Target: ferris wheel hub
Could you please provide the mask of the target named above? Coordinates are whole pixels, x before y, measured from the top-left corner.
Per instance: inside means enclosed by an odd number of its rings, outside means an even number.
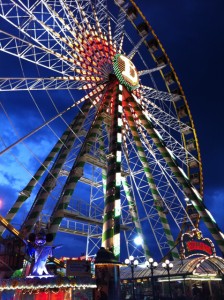
[[[114,72],[120,83],[125,85],[129,90],[133,90],[138,88],[139,86],[139,79],[137,70],[135,66],[131,60],[127,57],[122,54],[116,54],[113,59],[113,66]]]

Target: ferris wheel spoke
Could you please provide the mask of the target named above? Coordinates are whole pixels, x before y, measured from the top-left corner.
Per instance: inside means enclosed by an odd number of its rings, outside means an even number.
[[[164,124],[165,126],[169,126],[172,129],[178,132],[179,132],[180,128],[184,131],[185,130],[189,129],[189,126],[184,123],[183,123],[175,117],[168,113],[148,99],[144,99],[146,100],[141,104],[144,110],[145,114],[152,118],[156,120],[156,122]],[[146,101],[147,105],[145,105],[145,103]]]
[[[189,160],[196,161],[194,162],[198,161],[196,157],[182,145],[181,141],[182,140],[178,141],[168,132],[169,128],[174,130],[177,132],[181,131],[182,133],[190,129],[189,125],[182,123],[177,119],[171,116],[165,112],[161,109],[157,107],[156,108],[157,113],[152,113],[153,110],[154,112],[155,105],[151,111],[150,109],[150,113],[146,110],[144,109],[143,112],[147,119],[148,119],[154,122],[153,123],[157,131],[157,134],[161,136],[166,144],[168,148],[170,148],[178,159],[187,165]],[[186,153],[188,157],[188,161],[186,161]],[[143,107],[144,108],[144,105],[142,105]]]
[[[45,4],[53,16],[57,17],[63,27],[69,32],[69,36],[67,36],[64,33],[65,37],[61,36],[59,32],[52,28],[48,30],[53,32],[55,37],[60,39],[61,41],[66,43],[72,50],[78,54],[79,58],[81,61],[85,61],[85,63],[89,64],[88,56],[90,53],[89,47],[84,46],[85,43],[85,45],[89,45],[88,40],[89,36],[89,32],[92,36],[93,34],[93,30],[90,24],[88,22],[88,30],[84,27],[85,23],[81,22],[81,24],[74,15],[68,6],[69,5],[65,5],[66,10],[72,20],[72,24],[70,25],[66,24],[64,18],[60,17],[58,13],[54,11],[51,7],[45,3]],[[76,53],[71,53],[72,56],[77,59],[77,55],[74,54]],[[85,21],[89,21],[85,18],[84,19]],[[75,23],[76,27],[74,29],[74,25]],[[93,59],[91,63],[94,63]]]
[[[54,50],[54,46],[47,48],[46,48],[45,44],[46,38],[41,44],[40,41],[36,39],[38,38],[36,37],[30,36],[35,42],[39,43],[41,47],[40,50],[44,50],[48,53],[52,54],[58,58],[59,58],[59,63],[55,63],[55,59],[54,57],[51,61],[53,62],[53,66],[51,65],[50,60],[46,55],[43,55],[43,57],[38,57],[38,62],[39,64],[41,60],[42,59],[46,65],[47,62],[49,68],[51,69],[56,65],[59,70],[63,70],[62,73],[69,72],[69,70],[73,66],[69,64],[67,70],[65,67],[61,67],[61,64],[65,64],[66,66],[66,63],[78,64],[77,57],[78,59],[79,60],[84,61],[84,59],[88,65],[89,63],[90,62],[86,59],[87,53],[84,52],[84,55],[82,52],[78,51],[78,56],[74,53],[69,54],[71,53],[66,48],[64,54],[58,53],[58,52]],[[61,37],[60,33],[57,32],[53,29],[46,25],[45,24],[44,22],[40,21],[36,18],[35,20],[37,20],[39,24],[41,24],[44,30],[47,32],[51,33],[51,35],[57,42],[60,41],[60,51],[63,50],[65,44],[72,49],[74,48],[74,45],[70,42],[69,37]],[[96,71],[96,66],[95,68],[89,67],[89,74],[95,73],[93,72],[99,73],[99,71]],[[28,46],[30,46],[32,51],[31,52],[31,57],[33,54],[33,48],[35,49],[38,47],[29,43]],[[73,33],[72,36],[77,38],[77,36],[67,25],[67,31],[68,29],[70,33]],[[60,21],[66,26],[66,25],[63,20],[60,17]],[[48,45],[50,44],[51,45],[50,39],[48,39]],[[30,49],[27,49],[23,52],[27,52],[30,54],[28,50]],[[44,34],[44,31],[43,34],[39,34],[41,38]],[[83,31],[79,24],[82,33],[82,31]],[[41,56],[38,52],[37,55]],[[75,23],[78,23],[77,19]],[[76,48],[76,51],[80,49]],[[37,59],[34,59],[36,63]],[[25,32],[27,34],[28,34],[26,30]],[[60,61],[61,59],[63,61],[61,62]],[[23,28],[23,32],[24,34],[24,30]],[[16,52],[18,53],[18,49]],[[23,43],[24,45],[24,40]]]
[[[61,74],[69,73],[71,67],[71,63],[69,63],[69,59],[63,59],[63,57],[55,52],[48,50],[49,49],[39,47],[18,38],[3,31],[0,31],[0,50],[4,52],[30,62],[33,64],[38,65]]]
[[[172,152],[176,159],[183,165],[188,166],[189,160],[194,161],[197,163],[199,163],[198,159],[191,153],[186,149],[184,147],[181,143],[180,141],[179,141],[166,130],[161,124],[157,122],[157,119],[154,119],[153,114],[151,120],[154,120],[155,124],[154,122],[156,128],[157,134],[161,136],[168,149]],[[187,160],[186,158],[186,153],[188,158]],[[143,126],[142,123],[141,126]]]
[[[43,26],[45,23],[37,18],[35,14],[35,10],[38,10],[37,15],[46,14],[43,10],[43,4],[38,2],[38,5],[33,6],[33,10],[28,9],[24,4],[20,2],[20,4],[16,3],[15,1],[11,0],[13,6],[8,12],[3,9],[2,16],[3,18],[12,25],[19,31],[22,36],[25,36],[30,39],[36,44],[42,47],[47,44],[49,48],[54,49],[54,50],[59,49],[65,53],[67,52],[66,48],[64,47],[64,43],[60,43],[51,32],[46,31],[46,28]],[[53,23],[55,21],[53,17]],[[50,15],[49,18],[52,18]]]
[[[42,128],[50,124],[50,123],[58,118],[59,118],[64,114],[69,111],[73,108],[80,105],[80,104],[90,98],[90,99],[95,96],[100,95],[101,92],[104,88],[104,86],[100,86],[102,87],[98,87],[82,98],[80,99],[69,107],[64,110],[43,124],[36,128],[31,132],[21,138],[14,143],[7,147],[3,150],[0,152],[0,156],[11,149],[15,146],[22,142],[32,135],[37,132]],[[94,105],[94,107],[97,103],[96,99],[95,99],[93,100],[92,101],[92,105]]]
[[[138,51],[139,48],[144,41],[146,37],[142,37],[139,42],[138,42],[127,56],[130,60],[132,60],[134,56]],[[142,74],[143,70],[142,72],[141,70],[139,75]],[[150,71],[149,69],[148,71]]]
[[[66,25],[64,20],[60,18],[60,20],[70,33],[75,40],[71,42],[66,41],[70,48],[71,46],[74,52],[71,53],[74,59],[75,59],[74,64],[75,64],[81,67],[84,65],[84,68],[88,70],[84,72],[94,73],[98,74],[102,72],[100,70],[97,66],[101,67],[103,62],[107,61],[111,62],[109,54],[110,53],[108,45],[106,51],[105,50],[105,42],[100,42],[98,34],[91,26],[88,22],[87,24],[88,30],[82,25],[68,8],[67,8],[71,17],[72,17],[73,21],[77,26],[77,30],[74,31],[74,29],[67,25]],[[92,47],[93,39],[98,45],[98,50],[94,49],[96,47]],[[61,36],[55,30],[51,29],[51,30],[57,38]],[[83,10],[81,10],[83,17],[86,23],[88,21]],[[104,53],[103,57],[99,53],[103,49]],[[100,34],[105,40],[106,36],[102,34],[102,30]],[[64,42],[64,38],[62,36],[61,40]]]
[[[126,19],[126,13],[128,6],[127,2],[122,8],[120,7],[119,13],[117,19],[117,21],[115,25],[114,35],[113,38],[117,45],[118,48],[121,44],[122,36],[124,33],[124,26]]]
[[[107,1],[105,0],[97,0],[95,4],[95,7],[97,7],[97,14],[99,22],[103,28],[105,28],[107,23],[108,14],[107,5]]]
[[[81,77],[76,76],[76,77],[72,76],[74,77],[67,77],[45,78],[0,78],[0,91],[13,91],[36,90],[49,90],[80,89],[85,89],[85,85],[86,85],[88,81],[90,81],[89,86],[94,87],[96,86],[96,83],[94,83],[94,80],[86,80],[86,78],[85,77],[86,82],[85,84],[85,81],[80,81]]]
[[[164,101],[162,102],[166,101],[170,102],[174,101],[176,95],[171,93],[165,92],[155,89],[151,87],[141,85],[141,87],[143,90],[143,94],[146,99],[150,99],[151,98],[157,100]]]

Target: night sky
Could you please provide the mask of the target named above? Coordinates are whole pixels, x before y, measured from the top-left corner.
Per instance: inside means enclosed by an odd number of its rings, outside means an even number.
[[[205,203],[217,221],[222,230],[224,230],[224,221],[223,217],[224,211],[224,161],[223,157],[224,139],[224,119],[223,74],[224,62],[223,58],[224,38],[224,21],[222,15],[224,8],[224,2],[220,0],[212,1],[208,0],[190,1],[167,1],[147,1],[140,1],[139,4],[155,31],[163,45],[176,71],[181,83],[188,101],[193,118],[199,142],[202,158],[204,181],[204,197]]]
[[[138,1],[137,3],[154,29],[165,49],[176,71],[181,83],[188,101],[193,118],[200,145],[203,166],[204,182],[204,199],[207,206],[224,232],[224,225],[223,216],[224,210],[224,161],[223,157],[224,141],[224,118],[223,79],[224,61],[223,57],[224,39],[224,21],[223,17],[224,7],[224,2],[221,0],[211,1],[213,0],[174,0],[170,1],[164,0],[152,0],[148,1]],[[3,201],[1,211],[4,216],[10,205],[10,201],[4,203],[5,196],[8,199],[15,196],[15,192],[10,191],[7,183],[6,173],[3,169],[6,165],[2,164],[0,180],[0,196]],[[73,249],[62,249],[60,254],[58,250],[58,257],[62,252],[66,255],[71,255]],[[7,131],[2,122],[1,129],[2,133],[6,137]],[[47,140],[44,140],[42,146],[49,147]],[[3,101],[11,101],[3,94]],[[2,61],[0,67],[5,67],[7,63]],[[65,239],[71,239],[71,236]]]

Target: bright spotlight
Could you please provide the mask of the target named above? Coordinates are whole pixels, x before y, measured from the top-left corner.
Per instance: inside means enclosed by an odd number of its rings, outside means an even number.
[[[134,239],[134,243],[137,245],[142,245],[143,241],[141,237],[139,236],[138,236]]]

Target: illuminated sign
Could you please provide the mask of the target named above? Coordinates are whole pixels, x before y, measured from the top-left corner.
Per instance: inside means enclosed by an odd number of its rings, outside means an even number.
[[[214,245],[211,240],[207,238],[203,238],[202,233],[198,229],[194,229],[189,233],[185,233],[183,234],[181,239],[182,243],[182,254],[183,258],[186,258],[194,255],[201,256],[199,255],[206,256],[216,255]]]
[[[113,66],[115,74],[121,83],[125,85],[128,89],[133,90],[139,87],[139,79],[137,70],[135,66],[130,59],[125,56],[121,54],[118,54],[114,56],[113,62]]]

